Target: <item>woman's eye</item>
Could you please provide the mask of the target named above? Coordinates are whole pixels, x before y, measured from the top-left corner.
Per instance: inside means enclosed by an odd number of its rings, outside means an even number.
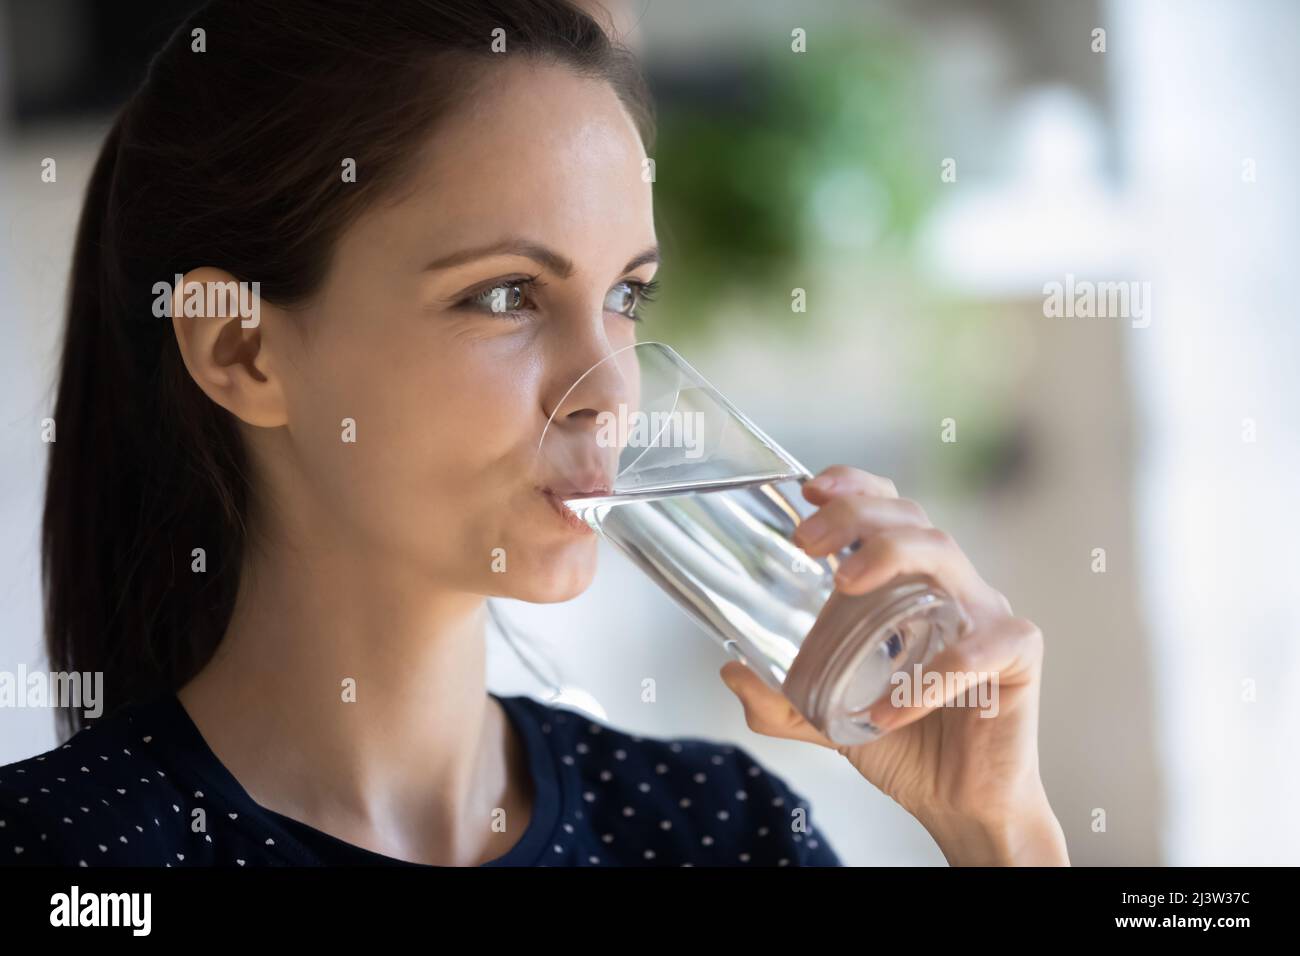
[[[528,301],[525,288],[529,283],[518,281],[497,284],[469,297],[466,302],[487,311],[503,314],[517,312],[524,309]]]
[[[621,314],[635,320],[640,318],[636,313],[636,309],[642,302],[650,300],[654,282],[645,283],[634,281],[623,281],[612,288],[606,297],[605,306],[608,310]]]
[[[514,316],[537,307],[532,297],[534,290],[544,284],[533,277],[500,282],[470,295],[461,301],[461,306],[479,311],[508,316]],[[633,280],[625,280],[612,288],[606,296],[603,308],[638,321],[637,308],[652,298],[657,285],[657,281],[644,282]]]

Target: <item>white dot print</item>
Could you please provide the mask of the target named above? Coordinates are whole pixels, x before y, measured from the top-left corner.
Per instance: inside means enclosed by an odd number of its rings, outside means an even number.
[[[584,720],[564,708],[521,696],[500,698],[523,743],[534,796],[524,828],[489,865],[560,866],[729,866],[840,865],[824,838],[790,832],[789,808],[809,809],[779,778],[768,775],[745,749],[699,738],[659,739]],[[99,720],[57,748],[0,769],[0,847],[23,864],[49,862],[81,867],[143,864],[164,867],[323,865],[377,862],[408,866],[422,864],[392,858],[270,811],[252,801],[206,744],[174,697],[162,697],[151,714],[134,707]],[[209,832],[191,832],[200,807],[206,808]],[[90,728],[94,730],[95,747],[85,748]]]

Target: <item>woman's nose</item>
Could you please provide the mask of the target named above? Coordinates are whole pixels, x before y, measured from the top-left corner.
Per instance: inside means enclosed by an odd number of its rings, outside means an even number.
[[[602,412],[617,415],[621,408],[628,411],[634,402],[638,377],[634,346],[615,349],[604,348],[603,354],[588,352],[584,363],[566,363],[571,371],[565,376],[570,382],[561,393],[549,417],[553,426],[558,425],[571,430],[587,431],[597,429]]]
[[[611,423],[621,421],[637,400],[638,379],[635,347],[611,349],[607,346],[588,353],[585,361],[567,363],[570,371],[560,377],[559,396],[548,418],[539,447],[540,469],[544,479],[568,492],[610,488],[618,469],[620,453],[619,432]]]

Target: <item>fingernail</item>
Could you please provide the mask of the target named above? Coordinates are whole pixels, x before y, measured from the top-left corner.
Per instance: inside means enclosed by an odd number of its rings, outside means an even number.
[[[897,718],[896,710],[888,700],[875,704],[868,712],[868,719],[877,733],[882,735],[889,732]]]

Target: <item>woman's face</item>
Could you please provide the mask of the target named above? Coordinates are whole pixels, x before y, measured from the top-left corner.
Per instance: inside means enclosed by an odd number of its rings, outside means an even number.
[[[340,238],[324,288],[297,322],[264,324],[263,335],[283,387],[287,426],[271,448],[256,448],[277,502],[311,527],[300,530],[373,562],[428,578],[431,587],[541,601],[565,600],[586,588],[595,570],[595,537],[564,518],[558,503],[538,488],[572,492],[575,475],[550,474],[536,453],[544,427],[563,399],[548,439],[594,449],[595,413],[630,399],[619,374],[592,374],[569,392],[584,371],[636,338],[637,284],[653,278],[657,263],[650,182],[643,175],[644,150],[635,127],[610,86],[554,66],[514,61],[495,68],[469,105],[438,128],[397,198],[371,209]],[[344,418],[355,421],[355,442],[346,441]]]

